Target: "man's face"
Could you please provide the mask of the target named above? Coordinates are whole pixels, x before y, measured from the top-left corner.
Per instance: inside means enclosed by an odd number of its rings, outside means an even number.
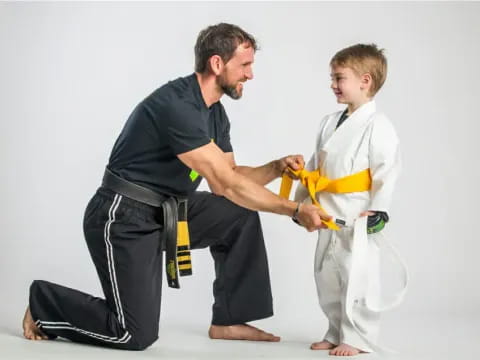
[[[252,67],[254,60],[254,48],[247,43],[243,43],[238,46],[233,56],[225,65],[221,74],[217,78],[217,83],[224,93],[233,99],[237,99],[241,98],[243,90],[243,83],[249,80],[253,79],[253,72]]]
[[[347,104],[356,103],[363,94],[362,87],[362,81],[361,77],[356,74],[351,68],[347,67],[337,66],[333,66],[331,69],[331,87],[337,99],[337,103]]]

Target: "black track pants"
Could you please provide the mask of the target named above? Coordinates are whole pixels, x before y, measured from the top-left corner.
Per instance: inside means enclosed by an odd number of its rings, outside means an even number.
[[[103,288],[105,299],[97,298],[79,291],[48,282],[37,280],[30,286],[30,307],[34,321],[50,338],[60,336],[74,341],[131,350],[142,350],[152,344],[158,337],[163,269],[160,236],[162,226],[160,210],[100,188],[89,203],[85,212],[84,223],[85,238]],[[212,324],[219,325],[239,324],[273,315],[272,300],[267,259],[262,231],[258,213],[239,207],[226,199],[207,192],[197,192],[189,198],[188,219],[192,249],[209,247],[215,262],[216,279],[213,286],[214,298]]]

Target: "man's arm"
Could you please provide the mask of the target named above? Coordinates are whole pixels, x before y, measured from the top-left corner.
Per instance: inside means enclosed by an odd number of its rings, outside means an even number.
[[[295,155],[282,158],[278,160],[274,160],[264,165],[258,167],[240,166],[236,165],[233,152],[228,153],[224,153],[227,161],[235,172],[244,176],[256,183],[263,186],[269,183],[282,175],[287,166],[289,166],[296,170],[304,166],[303,156],[299,155]]]
[[[190,168],[196,171],[206,179],[213,191],[217,194],[225,197],[240,206],[253,210],[270,212],[285,215],[291,217],[297,207],[297,203],[281,198],[242,174],[234,170],[221,149],[213,143],[208,144],[187,152],[178,155],[179,159]],[[330,217],[316,207],[311,205],[304,204],[299,207],[298,217],[299,221],[303,225],[310,231],[324,227],[321,219],[329,221]]]

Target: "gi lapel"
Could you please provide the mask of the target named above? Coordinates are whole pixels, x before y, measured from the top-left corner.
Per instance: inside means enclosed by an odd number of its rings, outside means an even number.
[[[372,100],[359,108],[352,114],[349,117],[337,130],[335,130],[328,140],[322,145],[322,150],[328,153],[334,152],[338,149],[345,149],[345,146],[349,143],[348,139],[351,139],[356,134],[368,125],[372,115],[376,110],[376,106],[374,100]],[[336,121],[335,124],[329,124],[329,131],[331,126],[336,127]],[[335,117],[337,122],[341,113]]]

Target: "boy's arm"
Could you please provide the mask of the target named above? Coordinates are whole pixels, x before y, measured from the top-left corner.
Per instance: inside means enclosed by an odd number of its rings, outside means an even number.
[[[386,117],[382,117],[375,120],[373,127],[370,142],[369,155],[370,171],[372,179],[371,200],[369,210],[388,213],[393,195],[395,184],[400,172],[401,166],[399,144],[399,140],[394,128],[390,121]]]

